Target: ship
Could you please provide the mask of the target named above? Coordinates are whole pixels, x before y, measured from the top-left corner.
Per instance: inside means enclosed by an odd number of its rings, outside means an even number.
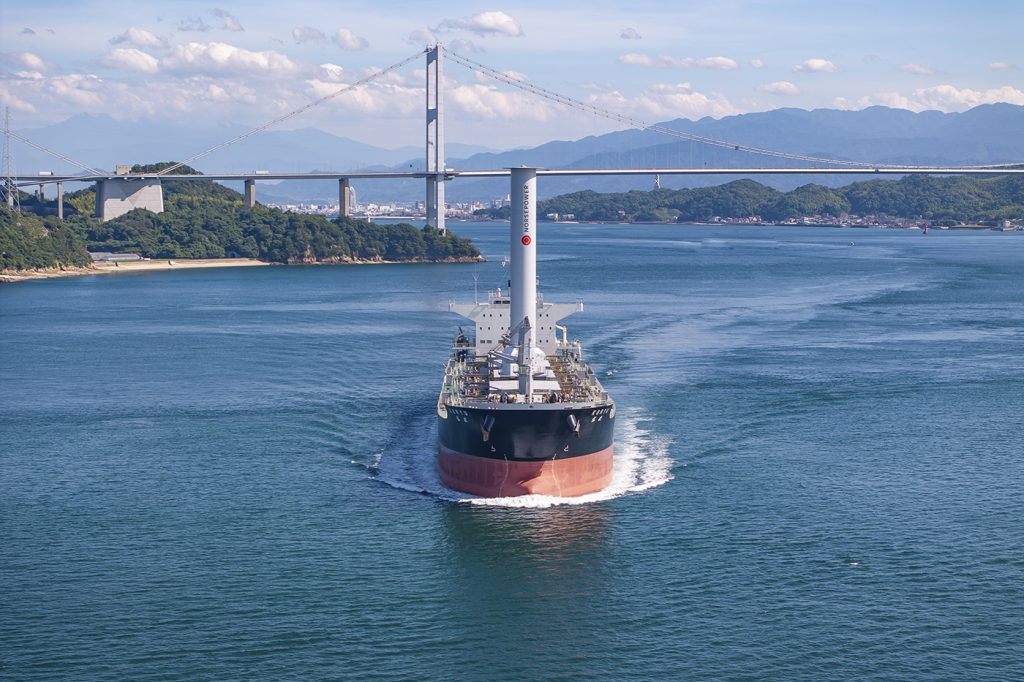
[[[572,497],[597,492],[611,484],[613,469],[615,404],[590,366],[584,361],[580,341],[571,339],[561,320],[584,309],[581,299],[572,304],[546,302],[537,289],[536,168],[512,168],[511,177],[510,257],[508,289],[489,292],[484,303],[449,304],[449,310],[474,323],[469,334],[461,328],[453,341],[437,403],[438,471],[441,482],[450,489],[484,497],[507,497],[529,495]]]

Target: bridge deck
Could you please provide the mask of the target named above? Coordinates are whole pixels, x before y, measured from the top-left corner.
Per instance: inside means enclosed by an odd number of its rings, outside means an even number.
[[[537,176],[608,176],[663,175],[911,175],[919,174],[936,175],[989,175],[1024,174],[1024,167],[916,167],[772,168],[652,168],[630,169],[537,169]],[[161,175],[153,173],[122,175],[19,175],[12,178],[21,186],[35,186],[60,182],[92,182],[106,180],[147,180],[158,179],[162,181],[191,180],[243,181],[248,180],[331,180],[354,179],[424,179],[431,175],[423,171],[369,172],[354,171],[331,173],[219,173],[188,175]],[[447,169],[444,174],[445,179],[500,177],[509,177],[510,169],[463,170]]]

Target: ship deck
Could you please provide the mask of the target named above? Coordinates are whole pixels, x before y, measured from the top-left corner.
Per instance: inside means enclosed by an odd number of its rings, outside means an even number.
[[[531,404],[538,407],[542,405],[557,405],[563,407],[575,404],[581,405],[610,402],[610,398],[592,369],[580,357],[578,342],[564,344],[556,350],[556,354],[547,356],[545,371],[534,376],[532,400],[527,400],[519,391],[518,377],[498,374],[487,356],[475,355],[471,345],[455,345],[447,367],[440,402],[445,405],[462,405],[481,404],[496,405]]]

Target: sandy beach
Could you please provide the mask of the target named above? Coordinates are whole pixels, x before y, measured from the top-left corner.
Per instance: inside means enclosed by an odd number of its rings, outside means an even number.
[[[0,271],[0,283],[10,283],[34,280],[105,274],[118,274],[135,272],[177,270],[199,268],[242,267],[286,265],[282,263],[273,263],[247,258],[225,258],[221,259],[155,259],[139,261],[120,261],[116,263],[108,261],[98,261],[87,267],[54,268],[20,271]],[[305,265],[390,265],[439,262],[444,263],[469,263],[484,262],[484,257],[451,258],[437,261],[424,260],[390,261],[379,258],[369,259],[353,259],[345,258],[313,263],[301,263]]]
[[[56,268],[22,271],[7,271],[0,273],[0,282],[14,282],[65,277],[183,269],[202,268],[267,266],[271,263],[249,258],[224,258],[222,259],[186,259],[126,261],[113,262],[107,261],[98,261],[87,267],[72,267],[61,269]]]

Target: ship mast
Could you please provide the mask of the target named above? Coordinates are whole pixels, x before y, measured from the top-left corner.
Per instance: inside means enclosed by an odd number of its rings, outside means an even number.
[[[510,330],[522,324],[522,330],[519,336],[519,393],[523,395],[526,402],[532,402],[533,370],[533,349],[535,345],[537,300],[536,273],[537,228],[536,223],[536,182],[537,168],[511,168],[510,265],[511,282],[510,301]]]

